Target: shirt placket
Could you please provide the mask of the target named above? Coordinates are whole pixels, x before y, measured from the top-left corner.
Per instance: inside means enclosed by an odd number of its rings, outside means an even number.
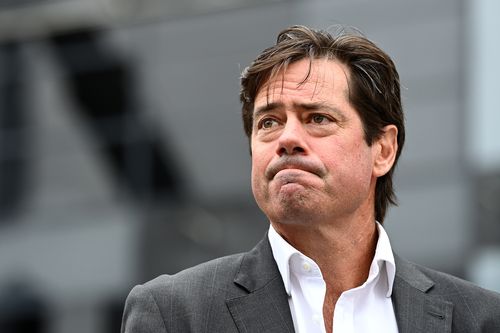
[[[300,281],[302,292],[310,310],[310,316],[306,319],[310,322],[307,326],[314,330],[312,332],[325,332],[324,323],[322,312],[323,302],[326,289],[321,273],[317,265],[306,258],[302,258],[301,267],[301,273],[302,275]]]
[[[332,319],[333,323],[332,327],[334,332],[350,333],[354,333],[354,318],[355,296],[355,291],[347,291],[341,294],[335,306],[334,315]]]

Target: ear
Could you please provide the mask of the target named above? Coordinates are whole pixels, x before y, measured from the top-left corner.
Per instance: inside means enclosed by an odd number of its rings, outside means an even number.
[[[386,174],[391,169],[394,164],[395,159],[398,148],[398,144],[397,139],[398,130],[396,126],[391,124],[386,126],[383,128],[381,136],[372,144],[374,156],[373,172],[373,176],[380,177]]]

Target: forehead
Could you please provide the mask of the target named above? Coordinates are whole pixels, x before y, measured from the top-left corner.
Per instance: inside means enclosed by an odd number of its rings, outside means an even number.
[[[289,65],[286,69],[279,72],[262,85],[257,94],[255,100],[255,106],[259,106],[289,99],[299,99],[305,101],[318,101],[334,103],[337,102],[346,102],[348,99],[348,70],[346,66],[337,61],[329,59],[315,59],[311,61],[308,59],[303,59]]]

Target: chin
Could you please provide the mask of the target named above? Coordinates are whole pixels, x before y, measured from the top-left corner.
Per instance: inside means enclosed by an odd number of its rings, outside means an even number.
[[[320,212],[323,211],[320,198],[315,197],[312,192],[307,190],[304,186],[297,184],[288,184],[290,185],[281,186],[277,193],[269,194],[261,197],[256,196],[257,203],[268,219],[274,222],[286,224],[310,224],[312,217],[317,217],[321,215]]]
[[[278,206],[273,211],[271,220],[279,223],[288,224],[309,224],[313,222],[311,217],[317,217],[319,211],[317,207],[313,207],[307,200],[282,200]]]

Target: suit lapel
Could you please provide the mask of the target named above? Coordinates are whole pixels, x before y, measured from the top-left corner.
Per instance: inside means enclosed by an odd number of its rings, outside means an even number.
[[[240,333],[277,333],[294,332],[293,323],[289,307],[287,295],[278,269],[274,260],[266,234],[265,238],[251,251],[244,256],[239,270],[234,279],[234,283],[246,291],[246,295],[226,300],[227,306]],[[399,333],[412,333],[416,332],[437,333],[451,333],[453,304],[428,293],[435,284],[414,265],[402,259],[395,255],[396,265],[396,276],[394,282],[392,297]]]
[[[287,295],[278,269],[274,260],[270,246],[266,234],[265,238],[251,251],[246,254],[243,258],[240,269],[234,278],[234,283],[246,290],[248,294],[236,298],[228,299],[226,303],[236,325],[240,333],[251,333],[255,332],[270,333],[275,333],[294,332],[292,319],[289,307]]]
[[[427,294],[435,284],[414,265],[395,256],[396,264],[396,275],[393,288],[392,300],[398,325],[399,333],[411,333],[415,332],[438,333],[446,333],[451,331],[453,304],[442,299],[437,296]]]

